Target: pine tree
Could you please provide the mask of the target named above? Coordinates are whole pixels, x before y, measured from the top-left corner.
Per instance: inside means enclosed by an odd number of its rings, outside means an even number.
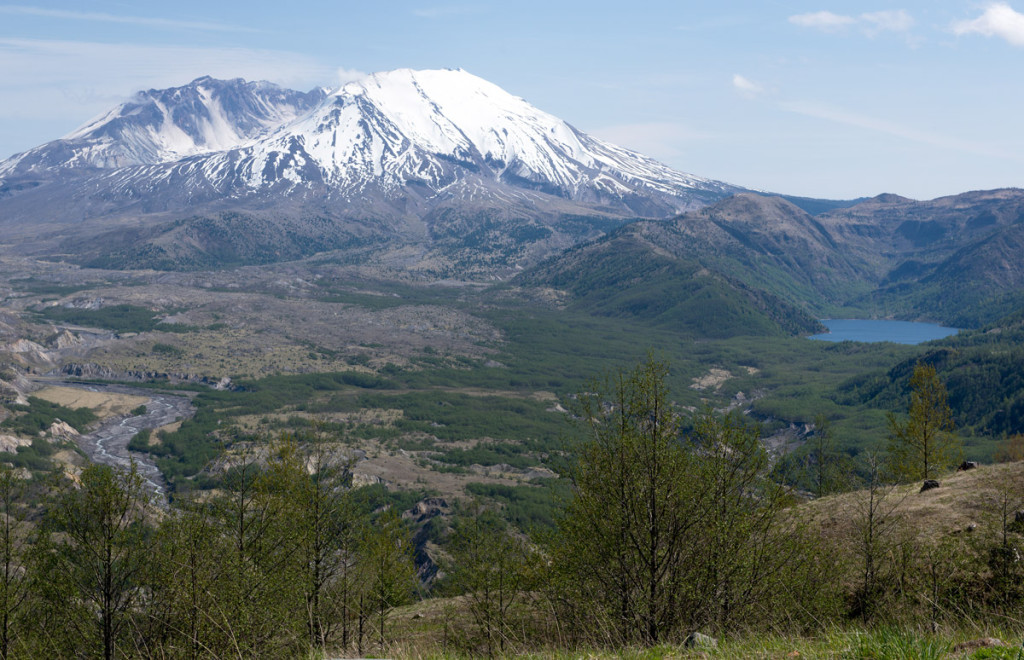
[[[478,505],[473,505],[469,514],[458,519],[452,531],[452,581],[465,596],[470,613],[481,635],[487,656],[492,657],[506,652],[506,640],[512,635],[511,612],[513,607],[531,587],[531,554],[524,540],[511,534],[506,524],[492,511],[484,510]]]
[[[7,660],[15,646],[20,630],[19,625],[30,586],[30,560],[29,529],[23,497],[26,483],[8,465],[0,465],[0,560],[2,564],[2,574],[0,578],[0,659]]]
[[[911,402],[907,419],[901,422],[893,413],[888,414],[889,434],[889,451],[893,472],[906,480],[930,479],[956,464],[960,459],[962,452],[961,444],[954,432],[955,428],[945,386],[940,381],[934,367],[919,363],[915,367],[910,381],[911,391]]]
[[[672,628],[679,614],[674,599],[677,573],[687,549],[687,532],[702,516],[693,514],[705,504],[685,477],[690,471],[690,456],[680,442],[678,422],[669,402],[666,380],[667,367],[651,358],[630,372],[618,372],[609,383],[595,384],[591,393],[579,395],[577,414],[588,435],[578,451],[578,462],[572,475],[575,494],[561,526],[562,561],[575,576],[589,576],[576,582],[594,595],[610,618],[619,642],[639,640],[655,644]]]
[[[83,640],[94,640],[100,652],[92,651],[108,660],[116,655],[118,642],[132,608],[139,598],[139,579],[149,558],[149,543],[144,521],[145,492],[142,479],[133,465],[126,471],[105,465],[91,464],[82,471],[79,484],[68,484],[58,496],[50,516],[59,534],[56,549],[56,569],[62,573],[71,589],[68,598],[89,605],[94,617],[72,616],[68,624],[74,626]]]

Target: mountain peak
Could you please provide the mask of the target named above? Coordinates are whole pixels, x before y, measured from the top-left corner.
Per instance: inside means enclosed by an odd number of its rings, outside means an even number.
[[[221,80],[202,75],[184,86],[142,91],[58,140],[17,155],[0,164],[0,176],[53,174],[57,172],[98,168],[109,170],[133,166],[166,163],[197,155],[234,149],[268,134],[279,126],[307,112],[326,96],[320,89],[305,93],[288,90],[267,82],[248,82],[243,79]]]
[[[347,198],[373,189],[392,199],[404,196],[410,184],[440,200],[467,200],[493,196],[496,189],[506,186],[607,208],[614,213],[659,217],[698,207],[738,189],[729,185],[678,172],[644,156],[597,140],[496,85],[460,68],[423,70],[403,69],[375,73],[346,84],[328,94],[320,89],[304,94],[266,83],[200,77],[180,87],[142,92],[63,138],[0,163],[0,177],[89,169],[116,170],[129,167],[158,165],[179,168],[186,158],[205,157],[201,169],[189,166],[190,185],[205,190],[241,186],[245,195],[272,187],[287,194],[300,194],[311,185],[327,184],[332,195]],[[152,186],[150,171],[130,174],[148,179],[130,184],[136,190]]]
[[[339,230],[332,240],[385,233],[408,240],[468,240],[477,225],[503,228],[486,241],[508,244],[524,222],[539,243],[562,244],[593,235],[593,228],[636,216],[662,218],[703,206],[740,189],[733,186],[679,172],[642,155],[598,140],[497,86],[462,69],[398,70],[367,75],[328,94],[318,90],[305,94],[262,83],[201,77],[181,87],[143,92],[73,134],[0,163],[4,210],[10,216],[28,217],[45,207],[56,222],[152,213],[154,223],[231,212],[226,224],[248,212],[266,219],[267,227],[293,222],[319,237],[310,242],[327,246],[320,234],[331,228],[313,230],[309,218],[323,219]],[[194,229],[220,236],[227,230]]]

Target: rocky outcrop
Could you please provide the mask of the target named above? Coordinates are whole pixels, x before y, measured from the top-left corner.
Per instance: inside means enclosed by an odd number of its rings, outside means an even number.
[[[31,445],[32,440],[30,439],[9,435],[0,435],[0,451],[13,453],[20,447]]]
[[[49,365],[54,363],[53,358],[45,347],[35,342],[25,339],[19,339],[0,348],[0,351],[14,354],[20,358],[24,362],[36,364]]]
[[[431,518],[441,515],[447,515],[451,512],[448,502],[443,498],[426,498],[416,503],[412,509],[403,512],[402,517],[406,519],[410,519],[417,523],[421,523]]]
[[[73,333],[66,329],[62,329],[47,340],[47,344],[51,347],[57,350],[62,350],[82,345],[84,341],[81,337]]]
[[[0,402],[9,404],[24,405],[28,405],[27,393],[34,389],[33,384],[19,371],[11,365],[4,365],[0,370]]]
[[[957,654],[969,652],[984,648],[1000,648],[1009,646],[1004,642],[997,638],[993,638],[989,637],[966,641],[955,645],[951,650],[951,654]],[[997,656],[983,656],[986,657],[999,657]],[[980,654],[976,657],[982,657]]]
[[[93,363],[68,363],[61,368],[58,373],[62,375],[77,378],[104,380],[138,382],[146,382],[156,380],[165,380],[171,383],[195,383],[205,385],[218,390],[229,390],[234,389],[230,378],[192,374],[135,370],[121,371],[112,369]]]
[[[714,649],[718,647],[718,639],[699,632],[693,632],[686,637],[683,643],[684,648],[689,648],[705,650]]]
[[[56,419],[51,425],[47,431],[47,436],[55,440],[75,440],[80,434],[76,429],[60,419]]]
[[[448,502],[443,498],[425,498],[418,502],[410,509],[402,513],[402,518],[413,522],[416,526],[416,531],[412,540],[414,551],[414,560],[420,581],[425,584],[431,583],[442,576],[439,566],[432,554],[432,549],[437,550],[430,541],[433,525],[428,524],[435,518],[447,518],[452,514]]]

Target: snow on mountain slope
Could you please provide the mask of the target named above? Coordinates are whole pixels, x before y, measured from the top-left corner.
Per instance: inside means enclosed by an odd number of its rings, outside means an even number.
[[[0,165],[0,175],[50,172],[83,168],[113,169],[137,165],[173,162],[185,157],[241,147],[306,113],[325,97],[325,92],[320,90],[304,93],[288,90],[266,82],[224,81],[203,77],[181,87],[141,92],[62,138],[15,156]]]
[[[323,89],[304,94],[265,83],[200,78],[183,87],[143,92],[71,134],[0,163],[0,199],[7,195],[9,212],[25,219],[53,197],[64,198],[52,216],[96,217],[120,213],[193,212],[211,205],[223,208],[287,206],[289,214],[308,209],[334,216],[419,218],[442,204],[480,203],[492,208],[516,206],[540,213],[662,217],[706,205],[741,189],[735,186],[679,172],[649,158],[592,137],[489,82],[461,70],[400,70],[371,75],[328,94]]]
[[[734,189],[724,184],[678,172],[641,155],[597,140],[488,82],[461,70],[415,71],[405,69],[377,74],[342,87],[311,112],[251,148],[252,165],[248,169],[248,186],[260,187],[284,178],[298,183],[304,178],[296,171],[314,163],[331,185],[353,193],[373,183],[393,192],[412,182],[422,183],[437,192],[460,180],[472,180],[479,175],[580,200],[595,196],[614,196],[650,192],[674,196],[688,190],[722,191]],[[282,170],[276,167],[286,153],[292,155],[293,167]],[[222,157],[214,167],[222,168],[226,163]]]

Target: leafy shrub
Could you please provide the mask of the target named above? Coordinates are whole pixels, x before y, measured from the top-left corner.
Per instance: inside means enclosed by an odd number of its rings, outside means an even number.
[[[173,345],[164,343],[155,343],[150,351],[157,355],[163,355],[171,357],[180,357],[184,355],[185,351]]]

